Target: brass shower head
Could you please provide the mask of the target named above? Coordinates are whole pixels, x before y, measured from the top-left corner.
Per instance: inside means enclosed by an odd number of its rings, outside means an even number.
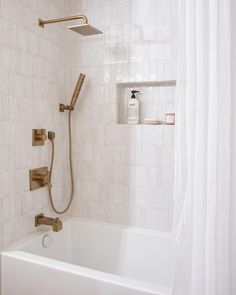
[[[85,36],[93,35],[98,34],[103,34],[101,33],[103,32],[98,29],[88,24],[80,24],[82,25],[77,25],[68,27],[68,29],[69,29],[82,35]]]
[[[74,15],[76,16],[71,16],[67,17],[59,18],[54,19],[46,20],[39,19],[39,27],[40,25],[43,29],[45,25],[48,24],[54,23],[67,21],[72,20],[81,19],[83,20],[83,24],[76,25],[68,27],[68,29],[70,29],[78,33],[84,35],[82,36],[87,36],[97,34],[102,34],[103,32],[96,28],[88,24],[88,20],[86,16],[82,15]]]

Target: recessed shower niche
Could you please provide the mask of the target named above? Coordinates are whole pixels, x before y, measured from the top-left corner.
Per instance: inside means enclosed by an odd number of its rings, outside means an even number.
[[[140,104],[139,111],[139,124],[145,124],[146,119],[152,120],[154,119],[158,121],[162,124],[165,124],[165,118],[167,113],[174,113],[174,104],[175,90],[176,80],[171,80],[169,81],[162,81],[140,82],[136,82],[118,83],[116,86],[117,108],[117,124],[128,124],[128,110],[127,105],[130,98],[132,94],[131,91],[134,90],[140,91],[137,95]]]

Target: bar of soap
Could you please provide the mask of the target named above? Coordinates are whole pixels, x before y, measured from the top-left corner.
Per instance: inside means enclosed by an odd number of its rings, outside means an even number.
[[[145,118],[144,120],[144,124],[157,125],[159,125],[163,123],[159,120],[154,118]]]

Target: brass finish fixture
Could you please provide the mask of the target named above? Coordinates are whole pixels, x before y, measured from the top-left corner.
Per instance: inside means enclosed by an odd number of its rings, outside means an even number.
[[[32,146],[40,146],[44,145],[46,140],[47,140],[46,129],[32,129]]]
[[[79,77],[75,88],[71,99],[70,106],[71,108],[75,108],[74,107],[77,101],[79,95],[86,76],[85,74],[81,73]]]
[[[60,112],[64,112],[66,110],[71,110],[71,112],[74,108],[71,107],[71,106],[60,103],[59,106],[59,110]]]
[[[47,225],[52,226],[53,231],[58,232],[61,230],[62,230],[63,226],[62,221],[58,218],[53,218],[44,216],[44,214],[42,213],[35,216],[35,225],[36,227],[40,225]]]
[[[48,138],[49,140],[53,140],[55,137],[55,132],[51,131],[49,131],[48,134]]]
[[[84,21],[84,24],[88,24],[88,20],[86,16],[82,15],[77,15],[73,16],[65,17],[61,18],[57,18],[48,20],[45,20],[39,19],[39,26],[43,28],[44,28],[44,25],[48,24],[61,22],[68,21],[72,20],[81,19]]]
[[[65,105],[61,103],[59,105],[59,111],[61,112],[65,112],[63,111],[68,110],[73,111],[79,95],[85,79],[86,75],[82,73],[81,73],[79,77],[75,88],[71,99],[70,105]]]
[[[62,104],[59,105],[59,111],[63,112],[68,109],[68,127],[69,137],[68,135],[69,143],[69,159],[70,175],[71,185],[70,189],[71,189],[68,203],[64,209],[60,211],[55,207],[53,197],[51,186],[52,185],[48,185],[49,198],[51,206],[54,212],[58,214],[62,214],[66,212],[70,207],[71,204],[73,200],[74,192],[74,182],[72,154],[72,140],[71,119],[71,115],[78,98],[79,95],[86,75],[81,73],[78,80],[71,99],[70,105],[66,105]],[[49,131],[48,134],[48,138],[51,142],[52,146],[51,159],[50,165],[49,180],[49,184],[51,184],[51,180],[53,171],[54,160],[55,148],[54,138],[55,140],[55,134],[53,131]]]
[[[60,18],[58,18],[46,20],[39,19],[39,26],[43,28],[47,24],[55,23],[73,20],[82,19],[83,21],[83,23],[81,24],[68,27],[68,29],[72,30],[84,36],[99,34],[102,34],[102,31],[88,24],[88,20],[86,16],[82,15],[77,15],[73,16],[66,17]]]
[[[50,183],[49,178],[49,174],[48,167],[42,167],[40,168],[33,169],[29,171],[30,191],[46,186],[51,186]]]
[[[88,24],[79,24],[81,25],[77,25],[68,27],[68,29],[69,29],[84,36],[87,36],[99,34],[103,34],[104,33],[100,30]]]

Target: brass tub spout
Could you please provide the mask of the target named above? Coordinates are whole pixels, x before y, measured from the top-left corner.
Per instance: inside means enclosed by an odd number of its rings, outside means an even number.
[[[45,217],[43,213],[40,214],[35,216],[35,225],[36,227],[40,225],[47,225],[52,226],[53,231],[57,232],[61,230],[62,230],[63,224],[62,226],[62,221],[58,218]]]

